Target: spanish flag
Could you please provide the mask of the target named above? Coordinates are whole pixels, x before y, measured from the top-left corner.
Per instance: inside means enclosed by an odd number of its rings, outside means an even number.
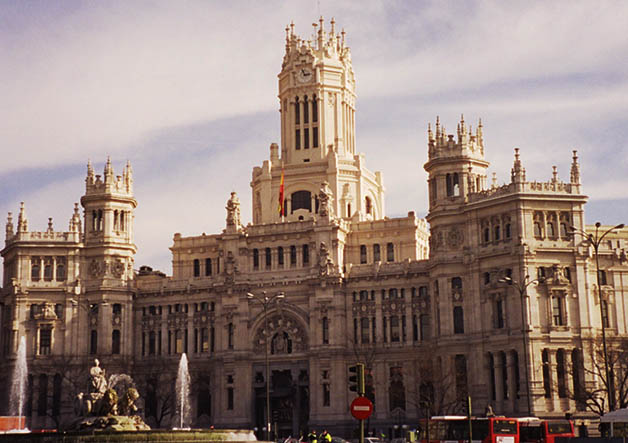
[[[285,209],[284,208],[284,172],[283,165],[282,163],[281,177],[280,181],[279,194],[279,204],[278,208],[281,218],[282,216],[283,218]]]

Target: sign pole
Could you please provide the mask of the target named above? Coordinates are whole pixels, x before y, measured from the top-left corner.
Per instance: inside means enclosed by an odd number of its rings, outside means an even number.
[[[360,422],[360,443],[364,443],[364,420],[359,420]]]

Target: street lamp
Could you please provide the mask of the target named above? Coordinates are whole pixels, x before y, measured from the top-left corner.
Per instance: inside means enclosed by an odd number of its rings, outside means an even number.
[[[269,297],[264,290],[261,295],[256,295],[252,293],[247,293],[247,298],[250,300],[254,300],[262,304],[266,335],[265,352],[266,378],[266,437],[267,441],[270,441],[271,418],[270,403],[270,374],[269,351],[269,342],[270,340],[268,328],[268,309],[271,303],[274,303],[285,298],[285,294],[281,292]]]
[[[537,279],[530,280],[530,275],[525,275],[522,282],[514,280],[510,277],[505,277],[498,280],[498,282],[507,284],[514,287],[519,292],[521,303],[522,338],[526,381],[526,396],[527,400],[528,414],[532,415],[530,384],[530,378],[528,356],[527,334],[526,313],[526,306],[527,290],[528,286],[541,282],[543,280]]]
[[[606,378],[606,386],[609,403],[609,410],[612,411],[615,409],[615,401],[613,389],[613,384],[611,378],[611,373],[609,368],[605,329],[606,329],[604,308],[600,282],[599,251],[599,247],[605,236],[615,230],[624,228],[624,224],[620,224],[606,230],[600,235],[601,222],[595,222],[595,235],[584,231],[573,226],[568,227],[573,234],[580,234],[586,243],[593,247],[595,257],[597,280],[597,289],[600,308],[602,336],[603,349]],[[608,311],[606,315],[608,318]]]

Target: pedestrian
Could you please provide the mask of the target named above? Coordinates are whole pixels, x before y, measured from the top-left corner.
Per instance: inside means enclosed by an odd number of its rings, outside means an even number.
[[[309,443],[318,443],[318,438],[316,432],[317,431],[313,429],[308,435],[307,437]]]
[[[331,443],[332,439],[330,434],[326,431],[325,429],[321,435],[321,443]]]

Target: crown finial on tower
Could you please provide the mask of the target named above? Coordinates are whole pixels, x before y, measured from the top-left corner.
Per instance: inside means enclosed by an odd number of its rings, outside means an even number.
[[[331,32],[332,36],[335,36],[335,23],[336,23],[334,18],[333,16],[330,23],[331,25]]]
[[[6,231],[5,229],[6,237],[4,238],[8,239],[13,236],[14,232],[14,227],[13,223],[12,212],[8,212],[7,220],[6,225]]]
[[[80,217],[79,204],[75,202],[74,206],[74,210],[73,214],[70,219],[69,224],[69,231],[72,232],[81,232],[81,222]]]
[[[557,166],[552,166],[552,183],[557,183],[558,179],[557,174]]]
[[[580,167],[578,161],[577,150],[573,150],[572,165],[571,164],[570,178],[570,182],[573,184],[580,184]]]
[[[53,218],[51,217],[48,218],[48,222],[47,233],[49,233],[50,234],[54,232],[53,225]]]

